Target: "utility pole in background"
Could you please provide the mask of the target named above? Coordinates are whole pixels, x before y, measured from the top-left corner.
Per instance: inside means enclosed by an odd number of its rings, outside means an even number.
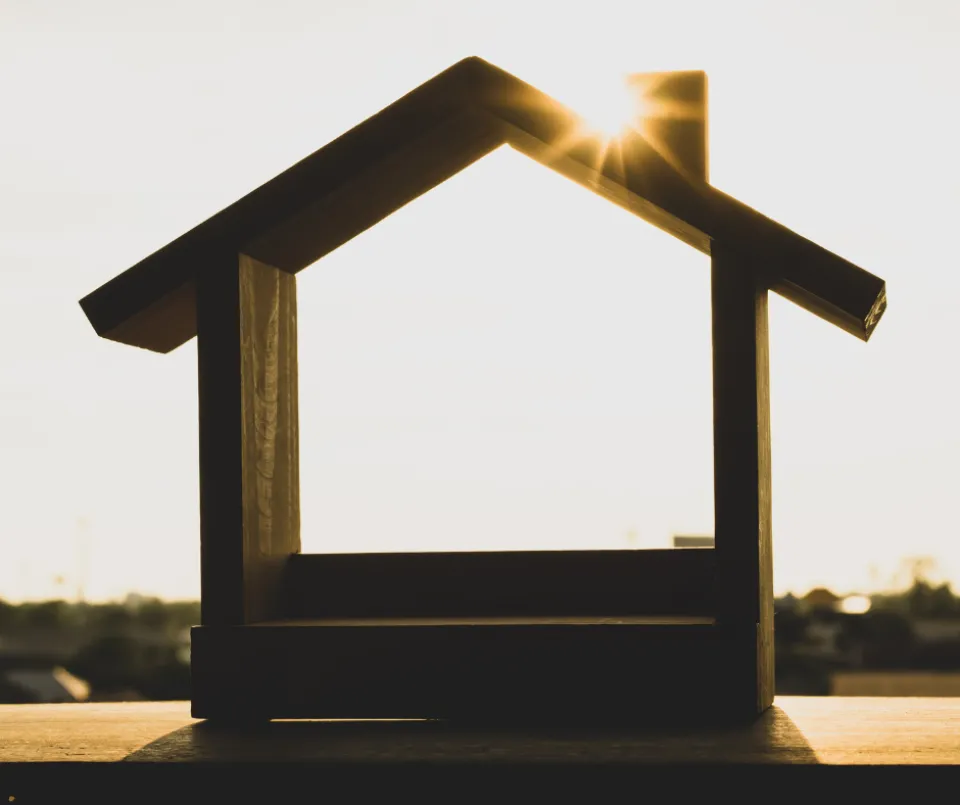
[[[89,519],[80,516],[77,520],[75,547],[76,553],[75,557],[76,563],[75,573],[76,589],[76,603],[83,603],[85,599],[85,589],[87,581],[91,546],[91,531]]]

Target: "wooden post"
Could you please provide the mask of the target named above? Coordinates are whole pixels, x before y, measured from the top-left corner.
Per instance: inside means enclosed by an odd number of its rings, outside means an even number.
[[[713,350],[715,535],[718,573],[717,578],[718,626],[731,641],[733,697],[744,707],[753,699],[759,713],[773,702],[774,687],[770,437],[767,291],[757,271],[737,255],[714,242],[712,258],[712,328]]]
[[[242,254],[214,259],[197,278],[200,473],[202,623],[208,626],[242,625],[276,617],[280,599],[279,580],[288,556],[300,551],[299,520],[298,403],[295,276]]]

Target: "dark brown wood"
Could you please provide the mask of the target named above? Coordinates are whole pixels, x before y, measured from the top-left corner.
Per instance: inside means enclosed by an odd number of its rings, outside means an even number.
[[[159,351],[169,351],[171,342],[182,336],[182,324],[175,330],[167,330],[168,319],[141,318],[159,299],[180,289],[207,266],[212,255],[242,253],[245,245],[292,218],[323,197],[351,183],[355,177],[462,112],[470,95],[471,72],[466,61],[452,66],[269,181],[136,264],[81,300],[81,306],[99,335]],[[193,323],[182,343],[196,333],[192,300],[186,293],[168,313],[172,320]],[[437,156],[439,163],[447,161],[441,149]]]
[[[356,174],[350,180],[306,206],[296,214],[245,243],[245,252],[293,273],[305,268],[405,205],[475,162],[503,143],[503,127],[490,116],[463,112],[451,115],[420,136],[396,148],[380,160],[366,167],[357,166]]]
[[[414,616],[400,615],[383,617],[363,617],[345,616],[310,618],[299,617],[251,624],[250,628],[293,626],[310,628],[349,627],[451,627],[474,626],[490,627],[502,625],[519,627],[557,625],[584,626],[602,625],[607,626],[714,626],[717,620],[710,616],[660,615],[627,615],[619,616],[575,615],[543,616],[539,615],[455,616]]]
[[[213,261],[198,279],[198,375],[199,386],[202,618],[204,624],[223,626],[255,622],[278,614],[281,575],[289,555],[299,552],[299,495],[296,285],[294,276],[242,254]]]
[[[283,583],[286,617],[336,617],[551,616],[576,615],[611,616],[644,615],[711,615],[716,609],[714,590],[716,564],[714,550],[634,550],[356,554],[302,554],[290,557]]]
[[[236,627],[199,627],[192,630],[193,715],[231,721],[241,710],[245,718],[439,718],[506,723],[584,722],[642,724],[644,720],[668,716],[678,721],[709,712],[712,718],[745,718],[744,710],[735,711],[727,694],[735,662],[714,626],[702,619],[643,622],[586,621],[581,623],[550,623],[476,619],[395,623],[350,619]]]
[[[774,692],[767,313],[767,290],[772,289],[866,341],[887,304],[883,281],[707,185],[706,80],[702,73],[667,74],[659,93],[688,104],[689,120],[667,118],[606,144],[585,133],[579,117],[508,73],[475,58],[459,63],[86,297],[81,304],[100,335],[164,352],[198,333],[203,625],[193,632],[194,712],[217,719],[298,717],[443,718],[537,721],[568,718],[639,723],[655,714],[753,718],[770,706]],[[716,550],[707,551],[632,551],[300,556],[295,273],[505,142],[712,256]]]
[[[767,291],[762,278],[740,255],[719,247],[714,249],[711,269],[714,431],[715,547],[718,567],[717,582],[718,621],[738,650],[745,666],[737,677],[760,712],[772,704],[774,691],[770,431]]]
[[[113,330],[114,340],[165,354],[196,335],[196,280],[191,279],[169,291],[122,323]]]
[[[510,144],[527,155],[610,200],[708,255],[717,242],[737,249],[763,268],[761,275],[768,288],[861,339],[868,340],[886,307],[885,282],[709,185],[682,177],[640,134],[626,134],[604,161],[598,161],[600,146],[590,140],[559,149],[550,140],[540,139],[523,126],[530,122],[522,119],[508,134]],[[559,142],[578,142],[562,132],[556,135]]]
[[[677,171],[639,135],[623,137],[617,157],[598,165],[598,142],[578,139],[579,119],[572,111],[508,73],[476,58],[463,60],[85,297],[80,303],[97,332],[104,337],[166,352],[193,335],[194,306],[188,285],[214,254],[247,252],[293,273],[505,141],[709,253],[712,241],[720,241],[763,264],[767,284],[781,294],[861,338],[868,338],[885,308],[885,285],[880,279],[781,226],[695,178]],[[410,155],[420,170],[408,170],[404,155]],[[356,201],[342,205],[335,201],[341,197]],[[464,120],[478,129],[461,128]]]
[[[476,84],[477,106],[487,110],[507,126],[507,140],[511,145],[708,254],[717,241],[751,258],[763,271],[764,280],[771,289],[865,341],[869,338],[887,305],[884,281],[799,235],[691,175],[678,172],[640,133],[626,134],[611,148],[593,138],[584,136],[580,119],[568,108],[501,69],[485,63],[484,79]],[[608,159],[597,161],[603,149]]]

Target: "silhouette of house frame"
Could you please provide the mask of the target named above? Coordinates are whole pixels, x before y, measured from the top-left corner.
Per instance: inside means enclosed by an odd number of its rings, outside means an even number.
[[[753,717],[773,701],[773,623],[768,386],[767,291],[771,289],[866,342],[886,308],[885,282],[712,187],[706,180],[706,83],[704,73],[661,74],[663,92],[687,93],[703,112],[699,123],[667,129],[667,152],[636,130],[623,133],[612,150],[585,134],[579,115],[521,80],[476,57],[459,62],[85,297],[80,303],[98,335],[164,353],[198,335],[202,624],[193,630],[193,714],[221,720],[314,717],[437,717],[548,721],[556,718],[636,721],[661,713],[700,712],[719,717]],[[715,548],[699,550],[313,555],[300,554],[295,274],[504,143],[671,233],[711,257],[715,507]]]

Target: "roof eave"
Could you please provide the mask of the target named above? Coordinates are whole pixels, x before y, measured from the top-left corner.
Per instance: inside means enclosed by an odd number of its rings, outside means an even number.
[[[738,253],[763,273],[770,288],[857,337],[867,341],[886,307],[884,281],[777,223],[694,176],[681,174],[639,134],[623,137],[615,150],[600,160],[598,143],[580,135],[580,118],[562,104],[510,74],[474,57],[451,67],[80,300],[84,311],[100,336],[161,352],[169,351],[196,334],[192,279],[210,262],[241,251],[294,274],[505,142],[708,254],[714,241]]]
[[[739,253],[765,277],[768,288],[862,340],[867,341],[886,308],[885,281],[776,222],[690,173],[682,173],[639,133],[623,136],[612,150],[582,132],[581,119],[566,107],[510,74],[491,66],[492,79],[478,97],[478,103],[507,127],[506,141],[523,153],[600,194],[709,255],[712,242],[723,243],[726,248]]]

